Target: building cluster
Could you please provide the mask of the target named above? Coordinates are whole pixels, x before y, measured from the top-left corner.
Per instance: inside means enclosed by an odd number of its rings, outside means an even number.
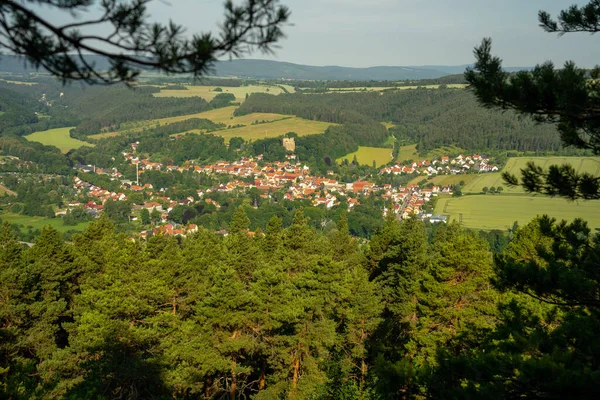
[[[439,159],[427,160],[422,160],[410,163],[409,165],[396,165],[389,167],[385,167],[380,170],[380,174],[391,174],[395,175],[410,174],[419,174],[428,176],[439,175],[461,174],[473,171],[478,172],[493,172],[498,171],[498,167],[494,165],[489,165],[489,158],[478,154],[470,156],[460,155],[452,159],[448,156],[443,156]]]
[[[444,216],[433,216],[425,212],[427,204],[435,197],[442,193],[451,194],[451,188],[436,186],[423,189],[414,184],[403,187],[393,187],[389,184],[381,186],[365,180],[346,183],[339,183],[330,173],[325,177],[311,175],[309,167],[298,162],[294,155],[289,155],[286,161],[268,163],[262,162],[262,156],[242,158],[233,162],[221,161],[204,165],[198,165],[192,161],[188,161],[179,166],[169,165],[142,159],[135,154],[136,143],[132,143],[133,151],[122,154],[131,165],[136,165],[139,175],[149,170],[190,172],[210,174],[225,174],[233,177],[230,181],[211,188],[197,190],[197,196],[190,196],[184,199],[174,200],[165,195],[165,188],[155,188],[150,184],[140,184],[122,179],[123,175],[115,169],[107,170],[81,165],[75,167],[81,170],[106,175],[120,182],[124,192],[128,191],[144,193],[149,200],[145,204],[133,206],[133,213],[139,213],[143,208],[154,215],[157,226],[151,230],[142,232],[141,236],[146,237],[158,233],[184,236],[197,230],[196,225],[182,226],[169,222],[169,213],[178,205],[192,205],[199,199],[214,205],[218,209],[220,205],[206,195],[214,191],[221,192],[245,191],[256,189],[262,198],[269,198],[276,192],[283,193],[283,198],[291,201],[298,200],[308,200],[315,206],[323,206],[329,209],[344,203],[349,211],[360,204],[361,196],[367,196],[375,192],[380,194],[387,204],[384,214],[392,212],[401,220],[414,215],[437,222],[445,222]],[[478,155],[466,156],[461,155],[451,160],[448,156],[439,160],[419,161],[407,166],[397,166],[382,168],[381,173],[402,174],[400,173],[444,174],[463,173],[468,170],[489,171],[498,169],[489,165],[486,158]],[[127,200],[127,196],[122,192],[112,192],[74,177],[73,185],[77,193],[86,195],[94,200],[84,204],[73,202],[69,206],[82,206],[97,213],[102,211],[104,202],[108,200],[120,201]]]

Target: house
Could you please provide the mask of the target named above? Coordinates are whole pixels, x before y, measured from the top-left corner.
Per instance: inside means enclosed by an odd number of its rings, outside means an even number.
[[[162,212],[163,210],[163,208],[161,204],[157,202],[148,202],[144,204],[143,207],[144,208],[151,212],[155,210]]]
[[[429,219],[431,223],[447,223],[447,217],[444,215],[432,215]]]

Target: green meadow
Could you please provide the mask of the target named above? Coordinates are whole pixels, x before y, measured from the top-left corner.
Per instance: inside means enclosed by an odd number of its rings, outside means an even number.
[[[359,146],[358,151],[349,154],[336,160],[339,164],[345,159],[352,163],[354,156],[356,156],[358,163],[364,165],[372,165],[374,160],[377,166],[378,167],[386,164],[392,160],[392,148],[388,148],[366,147]]]
[[[49,219],[43,217],[33,216],[29,216],[11,213],[0,213],[0,220],[13,224],[21,225],[27,229],[29,228],[36,229],[41,229],[46,226],[50,226],[58,231],[63,233],[71,230],[82,231],[89,225],[89,222],[83,222],[73,226],[68,226],[63,224],[63,220],[60,217]]]
[[[83,146],[95,146],[92,144],[81,141],[70,137],[70,131],[74,127],[66,127],[62,128],[58,128],[45,131],[38,131],[24,137],[28,140],[41,143],[45,145],[54,146],[58,148],[64,153],[68,152],[69,150],[76,149]]]
[[[201,97],[208,101],[210,101],[220,93],[230,93],[234,95],[237,101],[243,102],[246,96],[255,93],[267,93],[277,95],[285,92],[280,86],[272,85],[247,85],[249,86],[231,87],[221,86],[222,91],[220,92],[215,90],[218,86],[186,86],[187,90],[162,90],[158,93],[153,94],[154,97]],[[285,88],[291,92],[287,87]]]
[[[122,134],[139,132],[146,128],[178,122],[194,118],[202,118],[210,120],[216,123],[222,123],[228,126],[245,125],[240,127],[218,130],[211,133],[229,140],[233,137],[241,137],[247,140],[254,140],[280,136],[293,131],[299,135],[322,134],[328,127],[336,124],[310,120],[288,115],[269,113],[256,113],[240,116],[234,116],[233,114],[237,107],[231,106],[193,114],[142,121],[131,122],[124,125],[124,129],[120,131],[100,134],[90,136],[91,139],[99,139],[116,136]],[[185,133],[203,133],[198,130],[193,130]]]
[[[525,193],[521,187],[508,187],[504,182],[501,175],[503,171],[519,176],[521,169],[525,168],[527,162],[533,162],[540,167],[545,168],[556,164],[560,165],[565,164],[569,164],[573,166],[575,170],[581,173],[586,172],[596,175],[600,174],[600,157],[514,157],[508,159],[507,163],[501,172],[479,174],[464,187],[463,192],[480,193],[484,187],[495,187],[502,186],[506,193]]]
[[[459,222],[465,227],[485,230],[496,229],[508,229],[516,220],[521,225],[525,224],[538,215],[546,214],[555,218],[570,221],[576,218],[581,218],[588,222],[590,228],[600,228],[600,209],[594,201],[569,202],[563,199],[541,196],[487,195],[474,195],[458,197],[450,197],[440,198],[436,204],[435,213],[448,215],[450,220]]]

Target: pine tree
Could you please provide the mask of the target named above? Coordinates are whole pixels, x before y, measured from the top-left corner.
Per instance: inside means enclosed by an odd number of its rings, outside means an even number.
[[[381,234],[382,238],[377,240],[379,244],[377,259],[379,258],[376,269],[375,280],[378,284],[382,293],[384,308],[383,316],[384,320],[371,341],[373,350],[377,355],[375,368],[378,376],[378,393],[397,393],[414,391],[415,379],[415,367],[410,357],[409,349],[414,331],[418,328],[421,316],[419,310],[423,296],[421,286],[432,261],[425,228],[422,222],[414,217],[400,223],[391,219],[387,221]]]
[[[475,48],[476,61],[474,67],[466,70],[465,78],[471,84],[478,99],[484,106],[492,108],[511,109],[523,114],[533,117],[536,121],[556,124],[564,145],[592,151],[596,155],[600,153],[600,67],[596,67],[589,72],[576,66],[573,62],[567,62],[562,69],[555,69],[551,61],[537,66],[531,71],[521,71],[515,74],[510,74],[502,70],[502,60],[491,55],[491,39],[484,39],[481,45]],[[587,172],[579,173],[570,165],[553,165],[546,170],[530,162],[523,171],[521,181],[516,176],[505,173],[504,178],[509,185],[522,185],[526,191],[564,197],[571,200],[580,199],[600,199],[600,178]],[[562,11],[556,21],[546,12],[540,11],[538,18],[541,26],[544,30],[561,34],[576,32],[598,32],[598,22],[600,18],[600,1],[590,0],[586,6],[574,6]]]

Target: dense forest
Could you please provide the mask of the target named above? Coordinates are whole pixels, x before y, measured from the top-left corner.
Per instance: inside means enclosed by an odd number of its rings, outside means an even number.
[[[264,234],[249,235],[249,219],[241,206],[235,213],[226,238],[202,229],[182,240],[157,235],[142,243],[117,235],[108,220],[98,220],[67,244],[52,228],[45,228],[32,248],[22,248],[6,223],[0,230],[0,393],[3,398],[240,398],[357,399],[422,398],[593,398],[599,395],[597,330],[599,326],[596,271],[598,242],[580,220],[568,225],[542,218],[514,231],[506,250],[493,258],[486,242],[455,224],[440,227],[430,234],[416,218],[401,222],[388,219],[369,244],[360,245],[349,234],[345,217],[325,235],[310,227],[300,209],[285,228],[277,217],[271,219]]]
[[[364,124],[368,121],[391,122],[396,125],[394,131],[418,144],[418,148],[422,153],[442,146],[455,145],[467,150],[480,151],[509,150],[526,151],[558,151],[561,147],[560,138],[554,126],[538,124],[528,117],[518,115],[512,112],[498,113],[480,107],[475,99],[468,91],[457,89],[415,89],[381,93],[375,92],[312,94],[284,94],[276,97],[263,94],[252,94],[236,112],[237,116],[255,112],[271,112],[296,115],[307,119],[344,124]]]

